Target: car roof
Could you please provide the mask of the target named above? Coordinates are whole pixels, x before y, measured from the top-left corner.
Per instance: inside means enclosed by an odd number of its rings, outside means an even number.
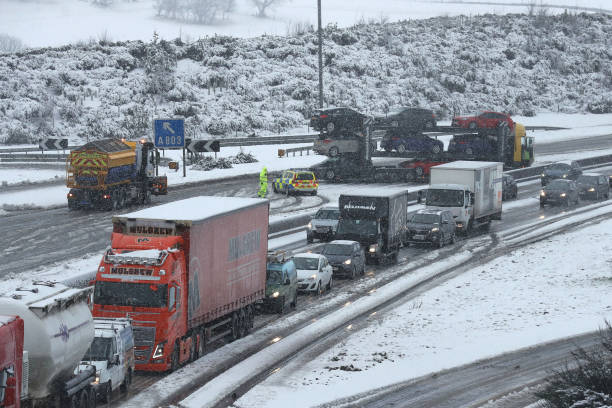
[[[294,254],[293,257],[294,258],[319,258],[323,257],[323,255],[314,253],[310,253],[305,252],[303,253]]]
[[[334,240],[328,243],[331,244],[348,245],[352,245],[358,242],[355,241],[349,240]]]
[[[582,173],[582,176],[588,176],[597,177],[604,176],[603,174],[597,173]]]
[[[550,163],[553,164],[566,164],[571,166],[574,161],[570,160],[560,160],[562,161],[558,161],[554,163]]]

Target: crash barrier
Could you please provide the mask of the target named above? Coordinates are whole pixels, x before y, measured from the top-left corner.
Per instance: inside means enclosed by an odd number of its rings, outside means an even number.
[[[516,179],[520,179],[535,178],[539,177],[542,172],[549,165],[539,165],[530,167],[507,171],[506,173],[512,175]],[[612,154],[608,155],[596,156],[587,158],[575,160],[582,167],[594,166],[601,164],[612,163]]]
[[[305,151],[307,156],[311,154],[309,153],[313,150],[313,146],[305,146],[303,147],[292,148],[284,149],[278,149],[278,157],[280,158],[289,156],[289,153],[293,153],[293,157],[295,157],[296,153],[301,153],[298,155],[302,156]]]

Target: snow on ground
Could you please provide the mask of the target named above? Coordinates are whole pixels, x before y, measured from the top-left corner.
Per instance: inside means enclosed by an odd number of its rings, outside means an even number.
[[[40,169],[18,168],[0,168],[0,188],[13,185],[22,185],[35,184],[48,181],[59,180],[65,179],[65,168],[51,169]]]
[[[235,11],[228,14],[227,18],[210,25],[201,25],[174,21],[156,17],[152,0],[145,0],[134,2],[115,1],[110,7],[100,7],[88,2],[72,0],[57,1],[51,0],[28,2],[13,0],[3,0],[0,15],[0,32],[21,39],[26,45],[34,47],[62,45],[79,41],[107,39],[113,41],[133,39],[150,40],[155,30],[161,38],[172,39],[180,37],[186,40],[215,35],[228,35],[242,37],[252,37],[264,34],[285,35],[291,32],[297,24],[308,24],[316,26],[317,12],[316,2],[309,0],[294,0],[282,3],[277,7],[268,11],[269,18],[255,18],[255,9],[250,0],[239,0]],[[470,15],[489,13],[503,14],[508,13],[527,13],[531,2],[520,0],[509,2],[505,0],[494,0],[477,4],[460,4],[407,0],[385,0],[381,2],[372,2],[368,0],[354,0],[348,8],[344,0],[326,0],[322,7],[323,24],[336,23],[342,27],[356,24],[361,21],[392,21],[440,16]],[[556,13],[563,12],[563,6],[608,9],[609,4],[603,0],[582,0],[579,5],[573,0],[555,0],[547,3],[560,7],[546,6],[547,12]]]
[[[518,250],[473,269],[457,277],[384,315],[371,316],[371,323],[364,329],[352,334],[347,331],[347,338],[315,359],[296,358],[287,366],[272,374],[263,382],[237,401],[235,407],[308,407],[377,388],[513,350],[598,329],[606,319],[612,319],[612,300],[609,295],[612,285],[612,221],[606,221],[574,232],[559,235]],[[351,365],[362,371],[344,371],[339,367]],[[596,257],[585,258],[585,254],[601,254]],[[561,263],[558,254],[564,254]]]

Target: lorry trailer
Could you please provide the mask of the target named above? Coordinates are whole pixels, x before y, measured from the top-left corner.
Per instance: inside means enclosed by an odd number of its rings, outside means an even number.
[[[223,338],[233,340],[246,335],[253,326],[255,303],[265,296],[269,201],[264,199],[201,196],[174,202],[114,217],[110,249],[103,255],[96,276],[93,306],[94,316],[107,318],[128,317],[132,319],[135,342],[135,369],[146,371],[161,371],[174,370],[183,364],[200,357],[204,352],[205,345]]]
[[[337,229],[335,239],[357,241],[364,247],[366,254],[366,259],[378,262],[388,257],[397,262],[397,256],[406,236],[408,191],[405,189],[384,188],[386,189],[373,189],[358,195],[341,194],[339,198],[340,218]]]
[[[458,232],[466,233],[474,227],[480,224],[488,227],[491,220],[500,220],[502,215],[502,186],[503,164],[499,162],[457,161],[432,167],[430,185],[426,192],[425,206],[429,209],[450,210],[456,222]]]
[[[143,141],[136,142],[113,139],[103,139],[90,142],[72,151],[66,161],[66,180],[67,186],[70,190],[67,196],[69,209],[89,208],[98,209],[117,209],[137,203],[149,203],[152,195],[167,195],[167,176],[155,176],[155,164],[156,156],[152,143]]]
[[[22,389],[23,349],[24,323],[22,319],[16,316],[8,316],[0,315],[0,407],[7,408],[14,408],[19,407]]]
[[[16,289],[0,298],[0,309],[5,317],[2,321],[12,320],[18,322],[12,330],[7,324],[2,325],[2,334],[9,327],[10,337],[0,336],[0,343],[10,343],[10,346],[3,345],[3,349],[11,351],[15,358],[12,369],[3,368],[4,376],[8,375],[7,384],[16,384],[10,390],[12,405],[17,408],[21,406],[60,408],[75,406],[95,407],[95,393],[92,385],[95,381],[95,368],[91,366],[84,366],[76,370],[83,356],[89,347],[94,336],[94,325],[88,304],[91,288],[79,289],[69,288],[60,284],[49,282],[35,282],[30,286]],[[17,358],[20,350],[23,350],[21,362]],[[16,394],[20,399],[14,401]]]

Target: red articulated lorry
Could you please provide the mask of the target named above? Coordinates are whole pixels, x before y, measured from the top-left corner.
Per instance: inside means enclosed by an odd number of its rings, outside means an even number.
[[[128,317],[132,319],[135,344],[136,370],[151,371],[175,370],[181,365],[198,358],[203,354],[206,344],[224,338],[232,340],[245,336],[253,326],[254,304],[265,295],[269,201],[264,199],[202,196],[178,201],[114,217],[111,246],[104,255],[96,275],[93,312],[95,317]]]
[[[23,357],[24,331],[24,324],[23,320],[15,316],[6,316],[0,315],[0,407],[13,408],[20,408],[20,403]]]

